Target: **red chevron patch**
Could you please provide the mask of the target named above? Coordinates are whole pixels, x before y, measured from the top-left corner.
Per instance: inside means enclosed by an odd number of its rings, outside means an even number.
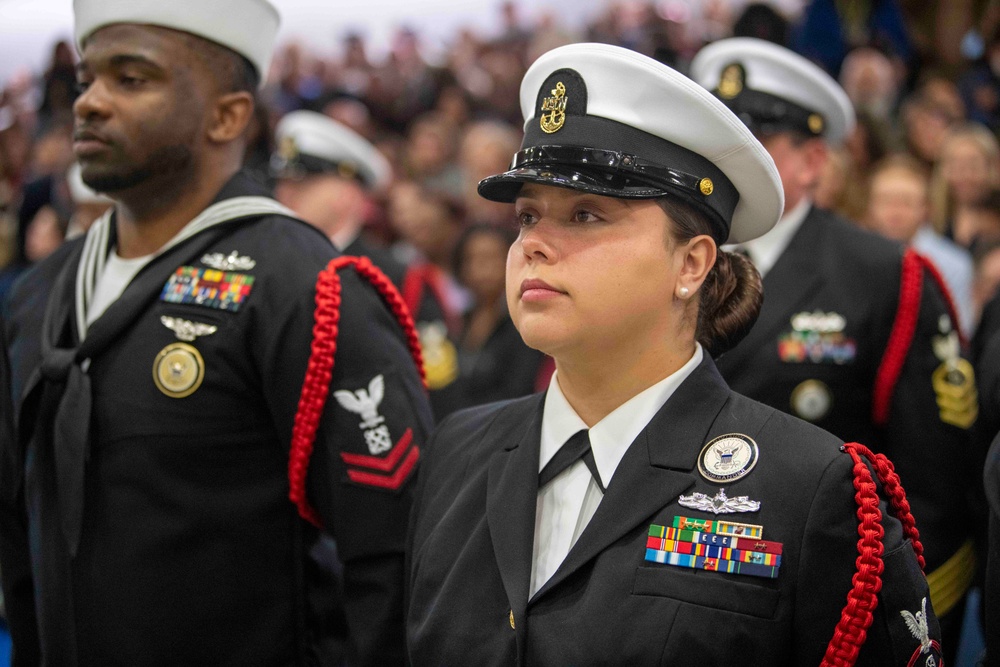
[[[357,470],[348,470],[349,479],[353,482],[393,490],[398,489],[406,480],[419,459],[419,448],[415,446],[410,449],[405,459],[396,472],[389,476]]]
[[[413,438],[412,429],[408,429],[385,457],[345,453],[341,453],[342,460],[349,466],[347,471],[350,481],[360,484],[393,490],[398,489],[406,480],[419,459],[420,452],[417,446],[410,447]],[[391,475],[381,474],[388,473],[395,469]],[[354,468],[362,468],[367,470],[359,470]]]
[[[384,472],[388,472],[392,470],[403,455],[412,440],[412,429],[407,429],[401,438],[392,448],[387,456],[383,457],[364,455],[345,453],[341,453],[341,457],[347,465],[374,469]]]

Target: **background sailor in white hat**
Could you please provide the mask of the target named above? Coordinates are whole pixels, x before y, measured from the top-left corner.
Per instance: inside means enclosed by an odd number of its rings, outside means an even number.
[[[271,174],[277,179],[275,198],[305,220],[319,229],[345,254],[369,257],[398,284],[405,268],[386,250],[369,242],[364,235],[365,222],[372,206],[371,195],[387,187],[393,175],[389,163],[373,145],[353,130],[333,119],[316,112],[301,110],[289,113],[282,117],[275,130],[276,150],[271,159]]]
[[[386,188],[391,180],[391,167],[374,146],[351,129],[324,115],[309,111],[294,111],[283,117],[276,127],[276,151],[271,160],[272,175],[277,178],[275,198],[326,234],[345,255],[367,257],[386,274],[400,291],[414,319],[420,338],[431,403],[437,419],[452,410],[451,405],[462,402],[463,389],[455,383],[458,371],[458,353],[449,316],[452,310],[444,297],[441,272],[426,262],[403,264],[388,249],[367,240],[363,230],[365,219],[372,205],[371,194]]]
[[[748,242],[770,230],[784,204],[775,165],[747,128],[713,96],[679,73],[640,54],[607,45],[577,44],[553,50],[536,60],[524,77],[520,93],[526,136],[508,171],[480,182],[483,197],[513,203],[521,231],[508,256],[507,297],[511,316],[527,344],[552,355],[558,368],[545,394],[460,412],[441,423],[424,462],[412,532],[408,637],[412,664],[819,664],[827,651],[857,657],[863,616],[842,613],[855,573],[859,537],[852,459],[836,436],[731,392],[711,359],[738,342],[754,322],[761,300],[759,277],[745,258],[717,250],[726,241]],[[926,604],[926,585],[899,522],[885,515],[883,544],[877,530],[866,530],[866,554],[883,547],[887,557],[881,584],[872,560],[858,577],[859,608],[875,609],[874,590],[882,590],[860,657],[863,664],[904,665],[917,650],[937,651],[937,623]],[[903,611],[927,620],[918,639],[908,631]],[[872,484],[861,494],[870,510],[878,506]]]
[[[719,369],[736,391],[808,420],[847,440],[863,442],[893,459],[909,494],[925,546],[933,606],[942,619],[946,649],[956,649],[964,596],[975,569],[970,539],[974,522],[966,486],[977,475],[969,449],[969,428],[976,418],[977,406],[972,367],[961,358],[956,321],[945,290],[928,267],[910,252],[904,260],[902,248],[813,205],[811,197],[831,145],[837,146],[854,127],[854,113],[843,90],[819,67],[783,47],[756,39],[738,38],[713,43],[698,53],[692,63],[692,77],[711,91],[747,124],[773,157],[785,192],[785,213],[770,233],[742,245],[762,274],[767,298],[752,333],[719,361]]]
[[[241,171],[258,84],[266,73],[279,17],[267,0],[75,0],[80,95],[75,104],[75,148],[84,184],[115,199],[114,209],[25,275],[4,309],[0,414],[16,417],[16,433],[1,438],[0,558],[15,665],[242,665],[391,664],[403,661],[403,548],[412,476],[431,418],[409,337],[374,289],[348,269],[316,289],[317,276],[338,254],[328,239],[273,200]],[[342,586],[323,580],[309,552],[320,536],[321,525],[335,538],[344,567]],[[310,361],[312,349],[337,350],[318,366]],[[326,307],[315,340],[312,334],[317,300]]]

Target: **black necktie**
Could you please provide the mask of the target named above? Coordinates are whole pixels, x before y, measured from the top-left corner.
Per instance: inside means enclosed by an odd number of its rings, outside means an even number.
[[[606,492],[599,475],[591,446],[587,429],[582,429],[576,433],[560,448],[539,473],[539,490],[543,487],[560,473],[582,458],[602,492]]]

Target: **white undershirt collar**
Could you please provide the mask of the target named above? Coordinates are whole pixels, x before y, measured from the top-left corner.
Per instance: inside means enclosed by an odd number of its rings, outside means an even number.
[[[639,393],[621,405],[588,430],[602,484],[607,488],[622,458],[630,445],[680,385],[703,359],[703,348],[696,342],[696,348],[690,360],[674,373]],[[568,402],[561,390],[558,381],[558,373],[553,373],[546,397],[542,421],[539,466],[539,472],[571,436],[587,426]]]

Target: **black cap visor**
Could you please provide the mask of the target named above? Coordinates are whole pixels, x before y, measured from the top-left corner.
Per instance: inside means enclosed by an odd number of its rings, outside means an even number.
[[[508,203],[515,200],[522,186],[526,183],[532,183],[567,188],[608,197],[631,199],[656,198],[669,194],[667,190],[613,171],[567,165],[542,165],[517,168],[482,180],[478,187],[479,194],[489,200]]]
[[[366,187],[371,187],[372,183],[366,178],[364,173],[352,163],[347,161],[334,161],[306,154],[298,154],[290,158],[285,158],[275,153],[270,160],[269,169],[272,177],[279,179],[299,181],[314,175],[323,174],[333,174],[342,178],[356,180]]]
[[[668,196],[678,197],[703,211],[715,229],[717,238],[725,239],[728,234],[728,226],[719,212],[705,203],[704,179],[685,172],[643,160],[632,154],[596,148],[545,145],[528,147],[518,152],[509,171],[482,180],[478,187],[479,194],[489,200],[508,203],[514,201],[525,182],[570,189],[619,199],[652,199]]]

